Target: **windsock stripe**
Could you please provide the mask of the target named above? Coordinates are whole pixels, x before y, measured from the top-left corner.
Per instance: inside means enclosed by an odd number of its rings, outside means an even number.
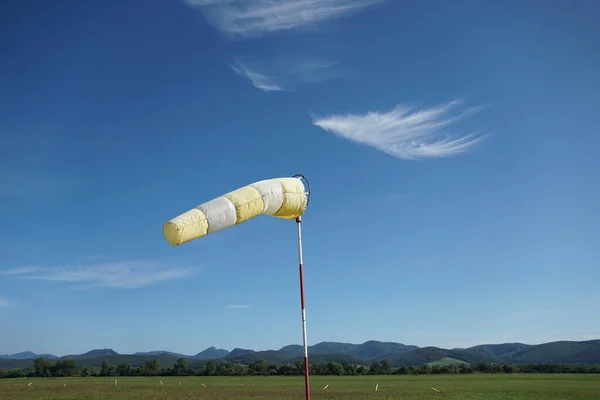
[[[246,221],[259,215],[263,212],[264,204],[261,194],[257,189],[251,186],[246,186],[224,195],[227,198],[234,204],[236,212],[236,224]]]
[[[275,180],[265,180],[249,185],[255,188],[259,191],[263,199],[264,204],[264,208],[263,213],[267,215],[272,216],[278,211],[280,210],[283,204],[284,200],[283,186]]]
[[[208,222],[208,229],[207,233],[213,233],[230,227],[235,225],[237,217],[236,216],[236,210],[235,206],[228,198],[221,196],[198,206],[197,208],[205,214]]]

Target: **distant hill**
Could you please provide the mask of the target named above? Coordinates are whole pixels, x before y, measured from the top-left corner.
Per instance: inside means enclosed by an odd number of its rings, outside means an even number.
[[[390,359],[389,360],[392,365],[405,366],[417,366],[441,360],[445,358],[450,358],[469,363],[486,360],[484,358],[474,354],[471,354],[465,351],[443,349],[435,347],[424,347],[413,350],[403,355],[400,355]]]
[[[225,360],[240,363],[248,364],[259,360],[263,360],[270,364],[281,363],[289,362],[291,358],[277,351],[272,350],[255,352],[251,350],[250,351],[241,349],[234,349],[231,353],[224,357]]]
[[[184,355],[182,354],[165,351],[151,351],[147,352],[137,352],[132,355],[153,356],[160,356],[175,357],[180,358],[178,357],[190,358],[190,356]]]
[[[388,342],[381,342],[372,340],[357,346],[352,350],[350,354],[357,358],[370,360],[373,359],[380,361],[384,359],[389,359],[399,358],[419,348],[418,346],[410,345],[405,345],[400,343]]]
[[[351,354],[352,352],[358,345],[349,343],[329,342],[321,342],[309,347],[309,353],[318,354]]]
[[[347,361],[354,364],[367,365],[374,361],[388,360],[393,366],[448,365],[452,363],[475,363],[480,361],[521,364],[526,363],[600,363],[600,340],[578,341],[561,341],[535,345],[530,345],[519,343],[485,344],[463,349],[446,349],[435,347],[421,347],[392,342],[382,342],[373,340],[360,344],[333,342],[322,342],[309,347],[309,360],[313,363],[322,363]],[[249,349],[236,348],[231,351],[211,347],[193,356],[165,351],[153,351],[130,354],[119,354],[111,349],[96,349],[83,354],[63,356],[59,359],[71,359],[81,366],[99,366],[105,358],[112,365],[123,363],[134,365],[140,365],[157,358],[162,366],[171,366],[180,357],[186,358],[190,366],[200,366],[207,360],[227,361],[246,364],[259,360],[263,360],[271,364],[280,363],[292,363],[303,358],[302,346],[295,344],[283,347],[278,350],[257,351]],[[43,356],[28,351],[11,355],[0,356],[0,368],[25,368],[33,365],[33,359],[40,356],[50,359],[57,359],[54,355]]]
[[[593,363],[600,363],[600,340],[590,340],[588,341],[562,341],[547,343],[529,347],[523,350],[512,353],[509,358],[512,362],[519,363],[571,363],[571,362],[592,364]]]
[[[213,346],[206,349],[200,352],[195,355],[186,355],[184,354],[166,351],[158,351],[138,352],[133,355],[163,356],[172,357],[181,358],[179,357],[186,358],[203,360],[216,359],[220,359],[225,357],[231,353],[227,350],[219,349]]]
[[[33,364],[33,359],[0,359],[0,369],[5,369],[24,368],[31,367]]]
[[[293,357],[302,356],[303,354],[303,346],[299,345],[290,345],[283,347],[277,351],[291,358]],[[309,345],[309,352],[312,353],[312,349]]]
[[[460,349],[466,351],[472,354],[476,354],[481,357],[488,358],[500,359],[509,358],[516,353],[526,351],[531,348],[535,346],[518,343],[507,343],[503,344],[492,344],[480,345],[476,346],[466,349]]]
[[[42,357],[46,359],[54,359],[58,358],[57,356],[50,354],[37,354],[30,351],[24,351],[26,352],[22,352],[9,355],[8,354],[2,355],[0,355],[0,359],[6,359],[21,360],[34,359],[40,357]]]
[[[254,353],[256,351],[252,350],[237,348],[235,348],[226,356],[223,358],[235,358],[246,355],[250,353]]]
[[[223,358],[230,354],[231,353],[227,350],[221,349],[217,349],[216,347],[212,346],[197,354],[193,357],[193,358],[205,360],[212,359],[218,359]]]
[[[418,346],[408,346],[400,343],[388,342],[383,342],[372,340],[362,344],[358,344],[331,342],[323,342],[308,347],[309,355],[316,356],[314,355],[343,354],[350,355],[357,359],[368,360],[378,360],[402,355],[419,348]],[[279,352],[289,357],[293,358],[303,356],[303,348],[299,345],[289,345],[280,349]]]
[[[111,349],[95,349],[90,351],[83,354],[77,355],[69,355],[60,357],[58,358],[65,359],[70,359],[74,360],[81,359],[89,359],[105,357],[116,356],[120,354]]]

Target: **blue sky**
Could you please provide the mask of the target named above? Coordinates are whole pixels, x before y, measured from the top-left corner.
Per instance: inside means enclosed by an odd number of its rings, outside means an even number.
[[[256,0],[250,2],[209,0],[19,1],[0,5],[0,333],[2,354],[24,351],[70,354],[108,347],[122,353],[163,349],[194,355],[206,347],[272,349],[301,341],[295,223],[265,216],[176,248],[165,243],[161,224],[192,207],[254,181],[302,173],[309,178],[314,193],[304,219],[308,344],[327,340],[360,343],[372,339],[410,344],[455,347],[512,341],[531,343],[599,338],[600,175],[597,126],[600,85],[600,5],[596,2],[484,1]]]

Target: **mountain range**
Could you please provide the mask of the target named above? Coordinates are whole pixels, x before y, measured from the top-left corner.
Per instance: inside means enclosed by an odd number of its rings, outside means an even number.
[[[393,366],[411,365],[415,366],[447,359],[463,362],[472,363],[483,361],[498,363],[576,363],[595,364],[600,363],[600,339],[585,341],[560,341],[534,345],[518,343],[485,344],[467,348],[446,349],[435,347],[421,347],[392,342],[368,341],[361,344],[334,342],[322,342],[309,347],[309,358],[312,363],[322,363],[347,361],[351,363],[367,365],[374,361],[388,360]],[[48,359],[73,359],[80,365],[97,366],[105,359],[112,364],[128,363],[134,365],[140,365],[152,359],[158,359],[161,365],[171,365],[180,357],[188,359],[190,366],[203,364],[206,360],[225,360],[241,363],[248,363],[259,360],[263,360],[269,363],[287,363],[302,359],[303,350],[301,345],[289,345],[277,350],[258,351],[247,349],[236,348],[231,351],[210,347],[194,355],[187,355],[161,350],[128,354],[120,354],[111,349],[95,349],[83,354],[67,355],[59,357],[51,354],[36,354],[28,351],[10,355],[0,355],[0,368],[23,368],[31,366],[34,358],[41,357]]]

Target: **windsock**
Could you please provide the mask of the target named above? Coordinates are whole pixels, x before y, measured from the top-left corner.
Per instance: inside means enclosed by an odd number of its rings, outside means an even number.
[[[176,246],[215,232],[234,226],[262,214],[285,219],[294,219],[300,216],[305,212],[308,201],[307,194],[303,181],[297,177],[287,177],[259,181],[233,191],[197,206],[165,223],[163,227],[163,234],[169,244]]]

